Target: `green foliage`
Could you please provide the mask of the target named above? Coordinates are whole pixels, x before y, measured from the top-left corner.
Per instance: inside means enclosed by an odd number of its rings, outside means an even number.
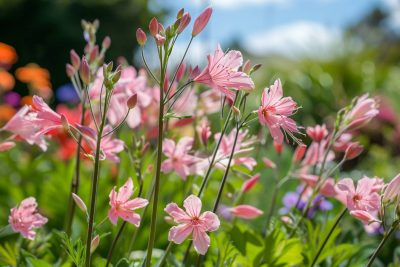
[[[0,245],[0,262],[2,262],[4,264],[12,266],[16,266],[17,262],[17,249],[19,249],[15,246],[13,247],[8,243],[3,244],[5,245]]]
[[[62,243],[62,245],[65,251],[68,255],[71,260],[77,267],[81,267],[84,266],[85,262],[85,251],[86,247],[80,239],[74,241],[64,232],[58,233]]]

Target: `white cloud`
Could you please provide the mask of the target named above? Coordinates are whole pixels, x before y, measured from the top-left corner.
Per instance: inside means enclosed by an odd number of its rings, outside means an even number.
[[[208,0],[210,1],[204,0],[193,0],[194,5],[203,6],[209,4],[214,7],[218,8],[231,9],[244,7],[253,6],[275,5],[285,6],[286,5],[293,0]]]
[[[247,38],[245,38],[244,45],[250,52],[260,55],[271,54],[278,54],[290,57],[300,57],[304,56],[309,57],[326,57],[330,55],[332,51],[341,46],[343,40],[342,33],[339,29],[328,27],[319,23],[313,22],[301,21],[292,24],[280,26],[266,32],[260,33],[253,33]]]

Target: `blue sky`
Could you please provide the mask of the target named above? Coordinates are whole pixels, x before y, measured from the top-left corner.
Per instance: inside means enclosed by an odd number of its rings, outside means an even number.
[[[299,54],[323,54],[325,47],[340,46],[341,38],[344,28],[355,23],[372,9],[377,6],[392,10],[395,7],[399,8],[396,0],[260,0],[153,0],[150,5],[154,7],[160,5],[168,8],[174,13],[182,7],[192,14],[192,22],[206,6],[211,5],[214,11],[210,22],[205,31],[198,37],[191,50],[203,53],[192,53],[192,60],[198,61],[197,55],[214,50],[217,43],[221,43],[222,47],[226,49],[228,44],[236,38],[245,48],[256,54],[281,53],[290,56],[295,56]],[[185,42],[181,40],[177,45],[185,48]],[[171,23],[174,18],[173,13],[166,22]]]

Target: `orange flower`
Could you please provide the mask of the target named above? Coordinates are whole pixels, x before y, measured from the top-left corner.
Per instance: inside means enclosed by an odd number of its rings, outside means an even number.
[[[11,74],[4,70],[0,69],[0,91],[8,91],[14,88],[15,82],[14,78]],[[0,52],[1,53],[1,50]],[[0,56],[1,58],[1,55]]]
[[[21,105],[32,105],[32,96],[26,96],[22,97],[21,101]]]
[[[0,43],[0,66],[3,66],[7,68],[14,64],[17,60],[17,54],[14,48],[13,47],[1,42]]]
[[[36,93],[46,99],[50,98],[52,94],[52,86],[50,82],[50,74],[48,70],[44,68],[42,68],[35,64],[29,64],[24,67],[21,67],[16,70],[15,75],[17,78],[19,80],[30,85],[35,92]]]
[[[1,105],[0,106],[0,126],[4,124],[6,122],[11,119],[11,118],[16,112],[16,111],[12,106],[5,104]]]

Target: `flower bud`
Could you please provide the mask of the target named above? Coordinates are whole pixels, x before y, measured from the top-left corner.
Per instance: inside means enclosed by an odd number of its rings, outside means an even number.
[[[259,180],[261,176],[259,173],[253,176],[249,179],[244,182],[241,189],[242,192],[247,192],[253,188],[257,183]]]
[[[212,9],[211,7],[207,7],[196,19],[194,24],[192,32],[192,36],[194,37],[197,35],[204,29],[208,22],[212,13]]]
[[[274,147],[274,148],[277,154],[281,154],[283,149],[283,145],[280,143],[275,142],[273,143]]]
[[[115,84],[118,82],[121,76],[122,70],[122,66],[120,65],[119,64],[112,76],[112,83]]]
[[[176,18],[179,19],[183,16],[184,12],[184,8],[181,8],[178,12]]]
[[[97,235],[92,239],[91,244],[90,253],[92,254],[97,248],[99,244],[100,240],[100,236],[98,235]]]
[[[79,70],[80,65],[81,61],[80,63],[80,58],[73,48],[71,51],[70,49],[70,57],[71,63],[73,67],[75,70]]]
[[[185,70],[185,66],[183,62],[179,67],[177,71],[177,75],[176,78],[177,82],[179,82],[183,76]]]
[[[95,61],[99,54],[99,49],[98,45],[95,45],[91,51],[89,57],[89,62],[91,62]]]
[[[328,134],[328,131],[324,123],[321,125],[317,125],[314,127],[307,127],[306,132],[307,134],[313,141],[318,142],[322,141]]]
[[[72,197],[76,205],[85,213],[87,213],[87,208],[84,202],[79,196],[74,193],[72,193]]]
[[[137,94],[135,93],[131,96],[130,96],[127,102],[127,105],[129,109],[133,109],[136,106],[137,102]]]
[[[382,200],[387,203],[396,201],[398,198],[400,194],[400,174],[397,175],[397,176],[393,178],[386,188],[383,194],[383,198]]]
[[[231,208],[230,211],[234,216],[245,219],[253,219],[258,217],[263,214],[263,211],[260,210],[250,205],[238,205],[238,206]]]
[[[165,43],[166,39],[165,37],[159,34],[156,34],[155,38],[156,40],[156,44],[159,46],[163,45]]]
[[[71,78],[73,75],[74,77],[74,75],[76,71],[72,65],[67,63],[66,66],[66,72],[67,76]]]
[[[153,17],[150,22],[149,25],[149,29],[150,33],[154,38],[159,32],[159,24],[156,18],[154,17]]]
[[[246,73],[247,74],[248,74],[251,68],[251,62],[250,60],[246,60],[243,65],[242,68],[242,72]]]
[[[89,85],[90,83],[90,68],[87,61],[85,57],[83,57],[81,62],[82,62],[79,73],[82,81],[85,85]]]
[[[138,28],[136,32],[136,36],[137,42],[138,42],[140,46],[144,46],[147,40],[147,38],[145,32],[140,28]]]
[[[111,38],[108,36],[106,36],[103,40],[102,44],[102,48],[104,49],[108,49],[110,47],[111,43]]]
[[[158,32],[164,34],[165,33],[165,29],[163,25],[160,23],[158,25]]]
[[[294,162],[298,162],[301,161],[305,154],[307,147],[305,144],[299,144],[296,149],[294,153],[294,154],[293,158]]]
[[[0,143],[0,152],[3,152],[9,150],[15,146],[16,144],[13,142],[9,141],[5,141],[5,142]]]
[[[191,20],[191,17],[189,13],[185,13],[181,18],[180,23],[177,29],[177,33],[179,34],[179,33],[183,32],[183,30],[187,27]]]
[[[199,126],[197,128],[198,134],[203,145],[206,146],[207,146],[208,140],[210,137],[212,133],[211,132],[208,120],[205,117],[201,122]]]
[[[276,164],[271,160],[265,157],[262,159],[265,166],[269,168],[275,169],[276,168]]]
[[[353,159],[357,157],[361,154],[363,150],[363,146],[358,143],[360,142],[354,142],[350,143],[345,152],[344,158],[346,159],[344,160],[349,160]]]
[[[262,67],[262,64],[257,64],[253,66],[249,72],[249,74],[252,74],[253,73]]]

